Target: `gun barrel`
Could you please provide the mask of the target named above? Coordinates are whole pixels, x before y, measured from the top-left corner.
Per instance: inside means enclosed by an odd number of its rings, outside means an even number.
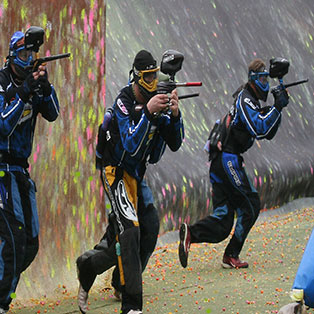
[[[286,84],[285,83],[284,88],[286,88],[297,85],[302,84],[308,82],[309,79],[305,79],[303,80],[297,81],[292,83]]]
[[[46,57],[42,58],[44,61],[45,62],[51,61],[64,58],[70,57],[71,54],[70,53],[66,53],[64,54],[59,54]]]
[[[199,96],[199,93],[191,93],[193,94],[188,94],[179,96],[178,98],[179,100],[188,98],[195,97]]]
[[[202,82],[186,82],[182,83],[176,83],[176,86],[179,87],[183,87],[198,86],[202,86]]]
[[[35,59],[32,63],[32,64],[25,67],[23,68],[26,70],[34,70],[39,67],[38,66],[47,62],[59,59],[70,57],[71,54],[70,53],[67,53],[63,54],[59,54],[46,57]]]

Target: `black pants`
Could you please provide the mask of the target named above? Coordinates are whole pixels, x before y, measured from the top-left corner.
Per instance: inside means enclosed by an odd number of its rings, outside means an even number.
[[[109,224],[104,235],[99,244],[96,245],[94,249],[86,252],[81,256],[84,261],[84,267],[89,268],[94,274],[94,278],[84,286],[82,281],[83,288],[88,292],[97,274],[101,274],[113,266],[117,266],[113,275],[113,285],[122,292],[122,313],[127,313],[129,310],[142,309],[142,272],[146,265],[155,247],[159,231],[159,220],[157,212],[152,203],[153,201],[151,191],[144,182],[138,183],[124,171],[119,168],[108,166],[103,173],[104,185],[112,206],[112,211],[109,217]]]
[[[191,243],[198,243],[204,242],[213,243],[217,243],[222,241],[228,237],[231,231],[234,222],[235,212],[237,215],[237,220],[234,233],[224,253],[229,256],[238,257],[248,234],[255,222],[260,212],[260,200],[257,192],[252,185],[249,180],[244,169],[242,156],[226,153],[221,153],[211,162],[210,173],[210,179],[213,190],[212,196],[213,200],[213,214],[201,220],[190,226],[191,236]]]
[[[31,263],[34,259],[38,251],[38,238],[39,228],[38,217],[35,194],[35,185],[27,173],[17,171],[11,172],[0,170],[0,194],[1,198],[0,203],[0,308],[7,309],[12,300],[12,295],[15,291],[21,274]]]

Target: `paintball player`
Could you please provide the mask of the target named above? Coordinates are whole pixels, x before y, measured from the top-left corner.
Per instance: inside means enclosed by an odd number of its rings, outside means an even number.
[[[288,105],[289,98],[285,88],[278,90],[274,94],[274,105],[262,107],[259,100],[266,101],[269,92],[268,73],[264,62],[260,59],[255,59],[248,65],[248,82],[236,92],[234,104],[229,113],[232,117],[228,136],[221,150],[215,156],[211,162],[209,175],[212,186],[213,214],[208,216],[192,225],[183,223],[180,228],[179,258],[182,266],[186,267],[188,263],[188,254],[191,243],[219,243],[228,237],[233,226],[235,213],[237,217],[234,233],[226,248],[223,256],[222,267],[227,268],[248,268],[248,263],[240,260],[239,256],[246,238],[260,213],[260,198],[246,174],[242,154],[252,146],[255,140],[265,139],[270,140],[275,136],[281,121],[281,110]]]
[[[156,94],[158,78],[157,73],[159,69],[151,53],[145,50],[140,50],[135,57],[130,75],[130,84],[122,88],[113,104],[113,116],[108,129],[102,140],[100,131],[98,139],[97,149],[106,142],[102,160],[101,178],[112,207],[112,211],[109,215],[109,224],[104,236],[94,249],[86,252],[77,259],[78,276],[80,283],[78,295],[78,304],[82,313],[87,312],[87,303],[88,293],[97,275],[116,265],[113,275],[113,287],[121,293],[122,303],[122,313],[142,313],[142,273],[155,247],[159,230],[159,223],[158,212],[154,206],[152,193],[143,178],[148,163],[157,163],[163,154],[167,144],[172,151],[177,151],[181,146],[184,134],[183,122],[178,104],[178,97],[176,89],[172,91],[170,97],[166,94]]]
[[[54,121],[59,115],[59,103],[53,86],[49,83],[46,68],[42,64],[35,73],[24,69],[30,65],[34,57],[32,50],[27,50],[24,44],[25,34],[20,31],[16,31],[11,38],[9,48],[9,55],[4,66],[0,71],[0,314],[7,313],[21,274],[33,261],[38,251],[39,245],[38,237],[39,227],[36,200],[36,187],[28,172],[28,158],[31,154],[36,120],[39,113],[48,121]]]

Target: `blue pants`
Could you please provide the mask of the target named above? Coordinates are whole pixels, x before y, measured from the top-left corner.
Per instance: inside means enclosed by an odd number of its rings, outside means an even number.
[[[213,202],[213,214],[208,216],[201,220],[190,226],[191,236],[191,243],[203,243],[201,242],[216,243],[221,242],[229,236],[234,223],[235,213],[237,214],[237,220],[234,233],[224,253],[229,256],[238,257],[241,251],[246,238],[250,230],[254,224],[260,212],[260,200],[257,192],[250,182],[246,174],[243,164],[243,158],[239,155],[222,152],[212,161],[210,171],[210,179],[213,190],[212,196]]]
[[[38,251],[38,240],[39,226],[37,208],[35,194],[35,184],[30,178],[27,172],[19,171],[10,172],[0,170],[0,268],[0,308],[8,309],[9,305],[12,300],[12,293],[15,292],[21,273],[32,263]]]

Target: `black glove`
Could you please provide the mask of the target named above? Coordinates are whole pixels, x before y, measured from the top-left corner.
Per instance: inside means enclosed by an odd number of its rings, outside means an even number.
[[[38,90],[38,80],[35,80],[32,73],[30,73],[26,78],[20,87],[17,88],[17,91],[20,97],[25,104],[29,99],[30,95],[34,93],[34,92]]]
[[[277,88],[272,91],[274,98],[274,104],[275,108],[279,111],[283,110],[281,109],[287,106],[289,102],[289,97],[287,92],[286,89],[283,89],[279,87],[280,88]]]
[[[49,81],[48,80],[48,76],[46,71],[45,74],[45,75],[38,78],[39,83],[43,93],[43,96],[46,97],[50,95],[52,91],[51,85]]]

